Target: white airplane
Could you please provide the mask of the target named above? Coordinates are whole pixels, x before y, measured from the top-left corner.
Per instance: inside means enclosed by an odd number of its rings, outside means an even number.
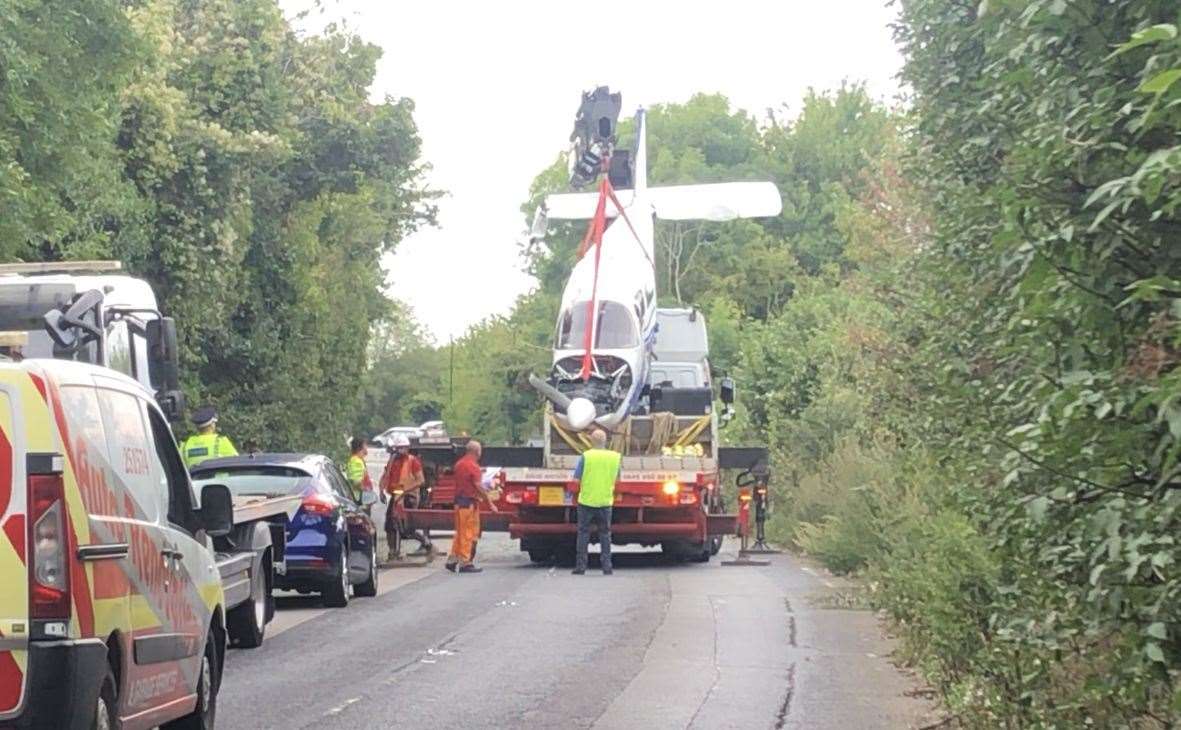
[[[558,417],[574,430],[582,430],[594,423],[610,430],[624,422],[640,403],[648,380],[653,347],[657,337],[654,233],[655,219],[724,221],[738,218],[778,216],[782,208],[781,196],[774,182],[754,182],[648,187],[647,175],[645,111],[641,108],[635,115],[636,140],[634,150],[614,150],[616,119],[621,98],[602,87],[584,95],[576,125],[571,159],[572,183],[580,186],[594,181],[600,169],[610,169],[609,179],[620,187],[614,200],[606,198],[604,212],[609,221],[598,248],[589,248],[576,264],[566,284],[557,323],[551,374],[545,381],[532,376],[531,383],[555,404]],[[533,236],[542,237],[547,220],[592,220],[600,203],[601,192],[548,195],[535,219]]]

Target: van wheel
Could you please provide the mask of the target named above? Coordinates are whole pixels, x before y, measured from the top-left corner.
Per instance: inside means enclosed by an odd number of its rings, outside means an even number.
[[[366,581],[356,586],[354,590],[355,595],[361,597],[375,597],[378,592],[378,573],[376,553],[377,548],[375,542],[370,552],[369,571],[369,575]]]
[[[117,692],[115,676],[109,664],[100,688],[99,698],[97,698],[93,722],[92,726],[94,730],[114,730],[118,727],[117,710]]]
[[[347,606],[349,602],[350,584],[348,570],[348,559],[349,549],[346,543],[342,547],[339,568],[339,575],[336,580],[329,584],[325,589],[322,594],[325,605],[334,608],[342,608]]]
[[[263,643],[267,619],[269,593],[267,589],[266,571],[270,570],[270,562],[264,557],[260,564],[260,569],[252,576],[250,598],[227,613],[227,628],[230,639],[235,645],[244,648],[256,648]]]
[[[215,722],[217,693],[219,685],[216,639],[212,629],[207,636],[205,651],[202,659],[197,690],[197,705],[193,712],[186,716],[160,726],[164,730],[213,730]]]

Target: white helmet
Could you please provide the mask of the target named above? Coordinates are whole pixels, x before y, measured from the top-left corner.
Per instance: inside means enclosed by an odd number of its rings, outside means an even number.
[[[393,434],[389,441],[389,446],[392,448],[401,448],[410,446],[410,442],[408,437],[402,434]]]

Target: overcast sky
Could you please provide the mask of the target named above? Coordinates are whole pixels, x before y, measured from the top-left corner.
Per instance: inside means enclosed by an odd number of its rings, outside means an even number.
[[[409,237],[386,262],[390,296],[407,302],[440,343],[488,315],[508,313],[516,297],[529,290],[533,282],[521,272],[517,243],[527,223],[519,210],[534,176],[565,148],[582,91],[603,83],[623,93],[625,117],[638,106],[685,101],[695,92],[722,92],[734,106],[763,116],[768,108],[796,113],[805,90],[837,87],[843,79],[866,82],[872,95],[888,102],[895,98],[900,60],[888,30],[894,14],[882,0],[734,0],[723,2],[644,0],[490,2],[355,0],[324,0],[325,13],[307,18],[302,28],[314,33],[328,20],[344,20],[351,29],[384,49],[373,94],[413,98],[431,185],[449,194],[440,204],[440,226]],[[312,4],[309,0],[281,0],[289,15]]]

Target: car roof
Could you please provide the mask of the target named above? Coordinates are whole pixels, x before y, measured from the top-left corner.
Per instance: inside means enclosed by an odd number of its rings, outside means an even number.
[[[214,468],[224,468],[258,466],[286,467],[300,469],[313,473],[324,463],[329,461],[329,457],[320,454],[300,453],[280,453],[256,452],[248,454],[230,457],[224,457],[206,460],[194,467],[192,471],[204,471]]]

